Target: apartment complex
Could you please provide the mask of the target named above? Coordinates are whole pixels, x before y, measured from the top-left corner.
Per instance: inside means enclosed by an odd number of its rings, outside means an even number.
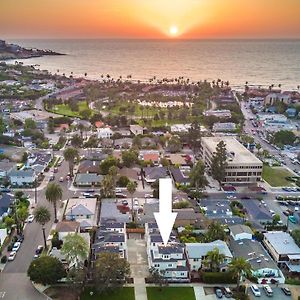
[[[217,146],[220,141],[224,141],[226,145],[227,155],[227,161],[226,176],[223,183],[236,184],[253,184],[257,182],[261,181],[263,163],[253,154],[240,143],[233,137],[204,137],[201,139],[202,149],[202,158],[205,164],[209,168],[211,168],[212,158]]]

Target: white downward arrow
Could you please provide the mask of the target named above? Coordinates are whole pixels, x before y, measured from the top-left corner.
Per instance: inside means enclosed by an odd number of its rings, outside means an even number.
[[[172,212],[172,182],[170,178],[161,178],[163,179],[159,179],[159,212],[154,214],[164,245],[166,246],[168,242],[177,214]]]

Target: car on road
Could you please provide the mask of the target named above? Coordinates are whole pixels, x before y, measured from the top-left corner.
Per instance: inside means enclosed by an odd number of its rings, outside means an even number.
[[[83,195],[83,196],[87,198],[93,198],[96,196],[92,193],[85,192],[81,194]]]
[[[13,246],[12,251],[13,251],[17,252],[19,249],[21,245],[21,242],[15,242]]]
[[[229,201],[230,200],[237,199],[237,197],[232,195],[230,195],[226,197]]]
[[[116,198],[127,198],[127,196],[123,193],[116,193]]]
[[[217,298],[223,298],[223,293],[221,289],[222,288],[216,287],[215,288],[215,294]]]
[[[17,253],[16,251],[11,251],[8,257],[8,261],[13,261],[14,260]]]
[[[17,242],[18,242],[22,243],[24,240],[24,235],[20,235],[18,236],[17,237]]]
[[[54,169],[54,173],[57,173],[58,172],[58,168],[56,166]]]
[[[293,216],[288,216],[288,219],[291,223],[296,224],[297,222],[296,218]]]
[[[55,179],[55,175],[51,175],[49,179],[50,181],[54,181]]]
[[[29,223],[32,223],[34,219],[34,215],[32,214],[30,214],[27,219],[28,224]]]
[[[40,257],[40,256],[43,251],[44,247],[41,245],[39,245],[35,251],[34,259]]]
[[[122,200],[122,204],[126,206],[128,205],[128,201],[126,200]]]
[[[281,289],[285,295],[290,296],[291,296],[291,292],[289,288],[285,287],[282,287]]]
[[[260,297],[261,295],[260,289],[259,289],[257,285],[254,284],[250,286],[250,288],[255,297]]]
[[[153,198],[153,194],[145,194],[145,196],[143,197],[148,198]]]
[[[273,291],[270,286],[266,284],[267,285],[263,285],[263,289],[265,293],[268,297],[272,297],[273,295]]]

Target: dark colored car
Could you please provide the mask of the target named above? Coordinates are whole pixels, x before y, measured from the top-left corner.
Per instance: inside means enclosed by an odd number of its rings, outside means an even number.
[[[282,287],[281,289],[285,295],[290,296],[291,296],[291,291],[286,287]]]
[[[24,240],[24,235],[19,235],[17,238],[17,242],[18,242],[22,243]]]

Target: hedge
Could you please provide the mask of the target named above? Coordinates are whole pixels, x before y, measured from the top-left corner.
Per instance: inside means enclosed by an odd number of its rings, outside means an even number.
[[[223,283],[226,284],[235,283],[237,282],[237,278],[234,277],[231,272],[203,272],[202,275],[202,279],[203,283],[208,283],[213,284],[217,283],[219,284]]]

